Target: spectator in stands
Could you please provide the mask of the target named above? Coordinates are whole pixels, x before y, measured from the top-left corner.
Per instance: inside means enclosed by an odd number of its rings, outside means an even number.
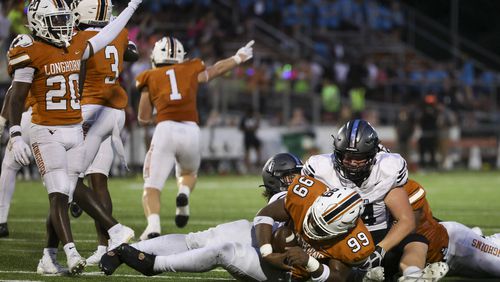
[[[260,167],[261,163],[260,159],[261,157],[261,142],[256,133],[259,127],[260,123],[260,116],[251,106],[247,108],[245,115],[242,118],[239,125],[239,129],[243,132],[244,138],[244,146],[245,150],[244,159],[247,170],[252,168],[250,160],[250,150],[253,148],[255,151],[257,159],[256,164],[257,167]]]
[[[437,123],[439,131],[438,136],[438,144],[440,159],[440,168],[446,170],[450,170],[453,166],[453,162],[450,155],[450,151],[452,132],[457,123],[457,118],[454,112],[444,103],[439,103],[438,105],[439,113],[437,119]]]
[[[436,152],[438,144],[438,127],[437,120],[438,116],[437,101],[437,97],[432,93],[425,96],[422,104],[422,108],[418,119],[421,130],[421,136],[419,140],[419,152],[420,158],[419,160],[421,168],[434,168],[437,166],[436,159]],[[426,156],[428,152],[430,159],[428,162]]]
[[[409,106],[403,106],[400,110],[398,114],[396,122],[397,144],[397,152],[408,162],[410,162],[410,142],[414,132],[415,126],[415,119],[414,114]]]

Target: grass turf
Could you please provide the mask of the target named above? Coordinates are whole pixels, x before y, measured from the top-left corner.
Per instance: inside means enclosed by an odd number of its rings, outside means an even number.
[[[48,201],[46,191],[40,182],[19,182],[12,202],[9,220],[9,227],[11,234],[8,238],[0,238],[0,280],[68,281],[76,279],[84,281],[141,281],[145,279],[176,281],[232,281],[232,277],[220,268],[207,273],[170,273],[150,278],[144,277],[126,266],[120,267],[114,275],[109,277],[102,276],[97,267],[87,267],[84,274],[76,278],[68,277],[54,277],[37,275],[35,271],[45,243],[45,221],[48,210]],[[261,195],[260,176],[211,176],[201,175],[196,189],[191,198],[191,218],[187,227],[180,229],[175,227],[174,220],[176,187],[173,180],[168,181],[162,195],[162,233],[186,233],[192,231],[202,230],[220,223],[243,218],[252,219],[258,209],[264,205],[265,201]],[[470,226],[480,226],[485,234],[500,233],[500,214],[497,200],[500,196],[500,174],[496,172],[465,172],[415,174],[411,176],[424,186],[435,216],[442,219],[460,222]],[[141,202],[142,186],[142,177],[131,178],[111,179],[110,186],[114,208],[114,215],[121,222],[133,228],[136,232],[136,239],[147,225],[143,215]],[[93,221],[85,214],[77,219],[72,219],[72,228],[78,250],[85,257],[89,256],[96,248],[95,234]],[[486,281],[450,277],[445,281]],[[65,265],[65,259],[62,249],[58,259]]]

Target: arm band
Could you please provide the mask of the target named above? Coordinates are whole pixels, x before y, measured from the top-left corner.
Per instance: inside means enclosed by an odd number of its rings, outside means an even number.
[[[13,81],[27,83],[32,83],[34,76],[35,69],[31,67],[23,67],[25,68],[20,68],[15,70],[13,78]]]
[[[253,225],[255,226],[259,224],[267,224],[272,226],[274,223],[275,222],[274,219],[268,216],[257,216],[254,218]]]
[[[263,245],[262,245],[259,250],[260,250],[261,257],[265,257],[273,252],[272,245],[268,243]]]
[[[330,274],[330,270],[328,266],[324,264],[323,265],[323,271],[319,277],[311,277],[312,279],[312,281],[319,282],[323,282],[327,281],[328,278]]]
[[[311,273],[317,270],[320,266],[320,264],[314,257],[310,256],[309,257],[306,267],[305,267],[308,272]]]
[[[15,125],[10,127],[9,132],[10,137],[21,136],[21,127],[19,125]]]

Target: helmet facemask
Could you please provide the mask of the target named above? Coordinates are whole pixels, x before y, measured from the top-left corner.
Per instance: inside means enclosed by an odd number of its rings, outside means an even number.
[[[330,239],[346,233],[350,230],[355,227],[357,220],[364,210],[363,203],[360,195],[353,190],[341,189],[332,189],[327,191],[317,198],[313,204],[309,208],[305,216],[303,223],[304,234],[311,239],[317,241]]]
[[[28,26],[34,35],[58,47],[65,47],[69,46],[73,35],[73,29],[74,23],[72,14],[68,7],[59,8],[53,7],[52,12],[46,12],[34,9],[43,5],[41,4],[29,8],[28,15]],[[51,9],[48,7],[43,7],[46,9]]]
[[[369,155],[363,154],[363,155],[348,153],[343,153],[339,150],[334,150],[335,160],[335,167],[338,172],[344,177],[356,183],[358,182],[362,182],[369,177],[374,160],[375,154]]]

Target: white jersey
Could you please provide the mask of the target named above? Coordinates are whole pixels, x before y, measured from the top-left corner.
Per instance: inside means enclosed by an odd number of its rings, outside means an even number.
[[[305,164],[302,173],[313,177],[320,180],[331,187],[346,187],[355,189],[360,194],[364,201],[365,209],[362,218],[369,231],[381,230],[389,228],[390,216],[385,204],[384,199],[389,192],[394,188],[402,186],[407,182],[408,174],[406,162],[399,154],[383,152],[376,153],[376,156],[369,177],[359,187],[353,182],[343,177],[334,167],[334,154],[324,154],[311,156]]]

